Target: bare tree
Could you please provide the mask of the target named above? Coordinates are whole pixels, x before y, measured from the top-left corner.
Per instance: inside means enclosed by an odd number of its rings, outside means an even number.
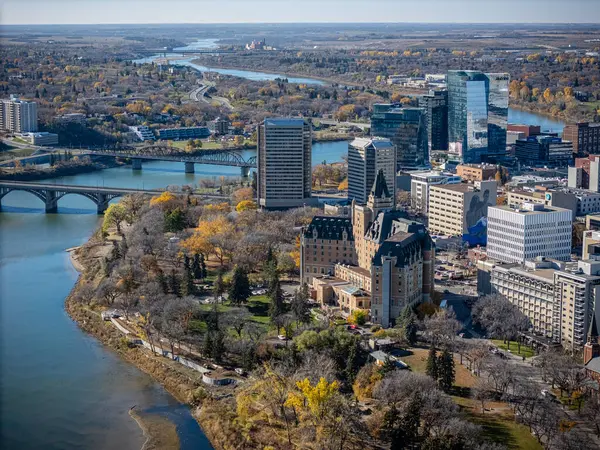
[[[424,333],[427,339],[431,342],[434,347],[438,347],[442,344],[451,345],[455,339],[458,332],[462,327],[461,323],[456,319],[456,315],[452,309],[442,309],[430,317],[426,317],[423,321]]]

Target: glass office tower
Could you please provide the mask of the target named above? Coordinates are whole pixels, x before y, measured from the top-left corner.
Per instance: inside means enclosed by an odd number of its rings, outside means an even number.
[[[505,73],[486,74],[476,71],[448,71],[448,121],[449,153],[465,163],[478,163],[484,161],[493,161],[506,154],[506,134],[508,114],[508,91],[509,75]]]
[[[396,148],[397,164],[397,169],[407,169],[424,168],[429,166],[429,154],[426,116],[424,108],[404,107],[398,104],[375,104],[371,118],[371,136],[389,138]]]

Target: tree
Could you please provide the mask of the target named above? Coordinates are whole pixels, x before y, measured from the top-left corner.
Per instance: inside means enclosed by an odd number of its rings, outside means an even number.
[[[344,191],[348,190],[348,180],[346,177],[338,186],[338,190],[340,191]]]
[[[307,378],[296,383],[299,392],[295,391],[290,392],[285,406],[290,406],[298,410],[308,409],[312,416],[318,421],[324,418],[330,406],[330,402],[334,396],[338,393],[339,384],[336,380],[330,383],[324,378],[321,378],[315,386],[311,385],[310,380]]]
[[[552,103],[554,99],[554,96],[551,91],[550,88],[546,88],[543,94],[543,97],[547,104],[548,103]]]
[[[455,380],[455,373],[454,360],[452,354],[445,348],[439,358],[437,362],[437,367],[438,383],[440,387],[444,392],[448,393],[451,391],[453,384]]]
[[[121,223],[126,220],[127,216],[127,212],[125,208],[119,203],[117,204],[110,204],[106,211],[105,211],[102,228],[102,230],[105,234],[111,226],[115,226],[118,234],[122,235]]]
[[[257,205],[254,201],[250,200],[243,200],[236,205],[236,211],[239,212],[251,210],[255,210],[257,209]]]
[[[347,319],[350,324],[352,324],[361,326],[365,324],[367,319],[367,311],[363,310],[355,309],[352,313]]]
[[[228,294],[229,294],[228,298],[231,303],[239,305],[246,302],[251,293],[250,285],[247,274],[243,269],[236,265],[230,285]]]
[[[276,280],[275,284],[270,288],[270,296],[269,315],[272,323],[277,323],[279,317],[284,314],[284,310],[283,295],[279,280]]]
[[[164,191],[164,192],[157,196],[152,197],[150,201],[150,206],[152,207],[157,206],[167,211],[173,209],[177,205],[178,201],[177,197],[172,193],[168,191]]]
[[[226,287],[223,279],[223,275],[221,271],[219,271],[217,275],[217,277],[213,285],[213,291],[215,298],[219,298],[226,291]]]
[[[297,323],[309,323],[311,315],[310,314],[310,306],[308,302],[309,295],[308,294],[308,287],[306,283],[303,283],[299,290],[297,290],[291,302],[291,311],[293,316]]]
[[[438,366],[438,362],[437,353],[434,346],[431,346],[429,350],[426,366],[426,374],[432,378],[433,380],[437,380],[439,375]]]
[[[186,226],[186,218],[184,212],[178,207],[177,207],[171,211],[165,211],[165,231],[170,232],[175,232],[182,231]]]
[[[406,341],[409,345],[414,346],[417,341],[417,326],[414,317],[410,317],[406,323],[403,328],[403,336]]]
[[[213,254],[218,258],[221,266],[223,266],[225,258],[229,257],[236,240],[234,233],[234,225],[222,215],[205,220],[200,220],[198,226],[194,231],[194,234],[186,240],[180,242],[180,246],[192,253]]]

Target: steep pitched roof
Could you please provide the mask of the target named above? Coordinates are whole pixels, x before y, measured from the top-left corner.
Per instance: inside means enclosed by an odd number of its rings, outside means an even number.
[[[309,238],[315,238],[333,240],[342,240],[343,238],[344,230],[346,233],[346,238],[349,242],[354,240],[352,229],[352,223],[350,218],[333,216],[315,216],[309,225],[304,229],[304,237]]]
[[[384,174],[382,169],[380,169],[377,174],[375,181],[371,190],[371,194],[376,198],[389,198],[390,196],[389,190],[386,182]]]
[[[405,217],[406,213],[404,211],[396,210],[384,211],[379,212],[370,226],[365,235],[365,239],[373,241],[380,244],[392,235],[394,230],[394,221]]]

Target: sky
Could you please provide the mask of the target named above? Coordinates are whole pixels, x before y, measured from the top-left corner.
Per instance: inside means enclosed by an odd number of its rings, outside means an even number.
[[[436,22],[481,23],[541,22],[552,23],[600,23],[600,0],[0,0],[0,24],[116,24],[139,23],[235,23],[344,22]]]

